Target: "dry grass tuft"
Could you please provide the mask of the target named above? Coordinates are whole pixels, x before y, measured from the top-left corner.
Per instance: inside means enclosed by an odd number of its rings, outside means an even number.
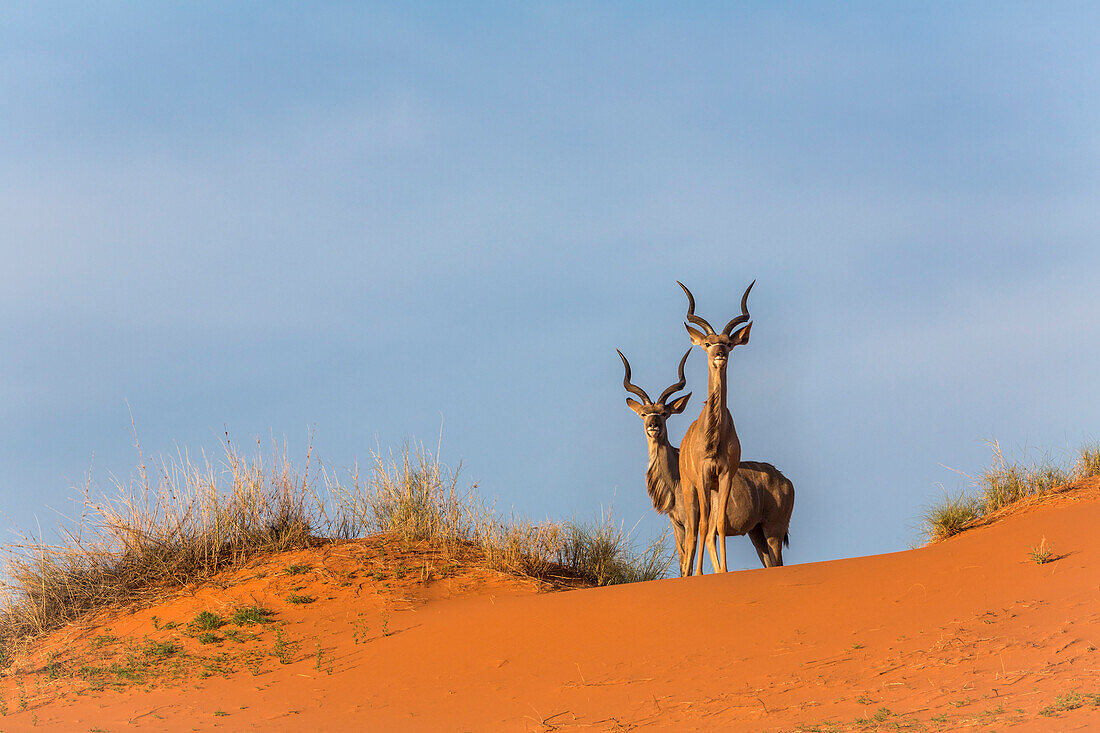
[[[82,491],[80,519],[60,528],[60,541],[53,544],[24,535],[19,543],[7,546],[6,576],[11,579],[0,590],[0,642],[40,635],[102,608],[150,601],[167,590],[210,579],[218,572],[237,567],[262,555],[307,547],[314,542],[312,530],[318,518],[306,472],[298,474],[284,455],[267,464],[259,450],[254,458],[245,458],[227,443],[222,464],[192,463],[184,454],[162,461],[151,478],[143,461],[138,476],[127,485],[115,479],[113,496],[93,496],[87,484]]]
[[[1076,477],[1089,477],[1100,476],[1100,445],[1089,445],[1083,447],[1080,451],[1073,470]]]
[[[983,471],[974,481],[976,495],[962,494],[946,497],[941,503],[928,507],[923,516],[923,531],[930,542],[936,542],[957,534],[978,521],[1008,508],[1021,505],[1026,500],[1044,496],[1079,479],[1100,475],[1100,446],[1089,444],[1080,449],[1071,469],[1067,469],[1057,464],[1046,453],[1028,464],[1012,462],[1006,459],[998,443],[993,441],[991,445],[993,458],[992,466]]]
[[[926,510],[923,518],[925,530],[931,542],[936,542],[947,538],[959,532],[969,523],[980,516],[981,507],[978,501],[971,497],[961,493],[955,496],[946,496],[941,503],[931,506]]]
[[[671,562],[663,537],[640,554],[635,551],[630,533],[615,525],[609,513],[593,522],[537,523],[498,515],[495,509],[482,503],[471,490],[464,493],[458,489],[458,471],[451,471],[420,445],[413,451],[407,444],[397,457],[374,454],[369,478],[363,482],[357,469],[353,470],[347,487],[329,479],[328,486],[337,506],[336,514],[351,519],[343,521],[355,534],[382,532],[409,542],[428,541],[459,554],[474,552],[487,568],[541,578],[563,575],[595,586],[662,578]]]

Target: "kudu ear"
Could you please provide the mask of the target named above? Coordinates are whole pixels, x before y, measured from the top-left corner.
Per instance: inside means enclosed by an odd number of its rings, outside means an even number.
[[[753,324],[750,322],[745,326],[731,336],[731,347],[746,344],[749,340],[750,331]]]
[[[641,417],[644,417],[642,410],[644,406],[639,402],[629,397],[625,399],[628,407]]]
[[[691,392],[681,396],[668,405],[668,408],[672,414],[679,414],[684,411],[691,396]]]
[[[702,345],[706,338],[705,334],[685,323],[685,327],[689,334],[692,344],[700,346]]]

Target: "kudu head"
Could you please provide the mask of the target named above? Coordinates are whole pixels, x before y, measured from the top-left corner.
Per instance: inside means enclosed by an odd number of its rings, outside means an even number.
[[[676,281],[684,291],[688,299],[688,308],[686,319],[704,330],[698,330],[685,323],[686,328],[690,336],[692,344],[699,346],[705,350],[708,356],[708,363],[720,371],[726,364],[729,352],[734,347],[748,342],[752,325],[751,321],[733,333],[733,329],[749,321],[750,317],[747,307],[747,300],[755,279],[744,292],[741,301],[741,314],[729,321],[719,334],[708,322],[694,313],[695,303],[693,295],[683,283]]]
[[[690,348],[681,359],[678,370],[679,381],[665,389],[656,402],[652,401],[644,390],[630,382],[631,372],[629,363],[621,351],[617,351],[624,365],[625,373],[623,384],[627,391],[641,398],[641,402],[626,397],[627,406],[643,419],[647,438],[652,440],[659,441],[667,437],[665,422],[670,415],[683,413],[692,394],[686,394],[668,402],[671,395],[685,387],[684,365],[690,353]]]

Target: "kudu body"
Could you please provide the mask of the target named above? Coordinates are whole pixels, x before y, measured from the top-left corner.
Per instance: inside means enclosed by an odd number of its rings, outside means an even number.
[[[683,495],[680,486],[679,451],[668,439],[666,423],[668,417],[683,412],[691,394],[684,395],[666,405],[667,398],[687,384],[682,370],[690,351],[681,360],[678,373],[679,382],[665,390],[655,404],[643,390],[632,383],[630,366],[625,356],[618,351],[624,365],[624,388],[642,399],[641,403],[627,397],[627,405],[644,420],[649,457],[646,475],[646,487],[655,511],[668,515],[672,527],[682,576],[687,565],[686,528],[691,521],[698,522],[698,504],[694,494]],[[749,506],[749,514],[758,520],[747,533],[763,565],[769,567],[782,565],[782,546],[786,540],[794,499],[793,485],[778,469],[767,463],[741,462],[727,504],[727,515],[732,514],[731,528]],[[720,567],[716,550],[717,514],[715,510],[706,535],[705,545],[715,571]],[[716,492],[710,497],[714,506],[719,506]]]
[[[754,283],[745,290],[741,302],[741,314],[730,321],[720,333],[716,333],[708,322],[694,313],[695,299],[685,285],[678,282],[688,297],[687,320],[705,330],[700,331],[685,324],[693,345],[701,347],[707,353],[708,383],[707,399],[699,416],[688,429],[681,444],[679,459],[681,494],[688,504],[692,495],[699,504],[698,520],[685,526],[685,547],[689,548],[686,568],[682,568],[683,574],[690,575],[696,552],[696,538],[708,533],[711,525],[710,498],[712,493],[716,494],[717,506],[715,528],[718,537],[720,570],[727,571],[725,540],[726,534],[746,534],[755,526],[749,492],[734,481],[740,466],[741,448],[732,417],[727,407],[727,370],[728,356],[731,349],[748,342],[752,322],[733,332],[733,328],[749,321],[747,299]],[[736,500],[733,513],[720,510],[728,506],[732,494]],[[702,554],[700,550],[698,560],[698,573],[702,573]]]
[[[788,532],[795,496],[792,482],[770,463],[742,461],[732,483],[724,514],[727,522],[727,535],[748,534],[763,566],[768,567],[783,566],[782,549],[785,544],[789,545]],[[710,540],[717,542],[719,507],[717,493],[711,493],[712,511],[707,536],[707,547],[716,572],[718,568]]]

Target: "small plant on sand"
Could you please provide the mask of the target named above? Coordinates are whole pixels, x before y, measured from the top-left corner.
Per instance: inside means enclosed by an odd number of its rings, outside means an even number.
[[[1058,713],[1076,709],[1082,707],[1087,704],[1094,706],[1100,705],[1100,695],[1089,695],[1080,693],[1074,690],[1057,697],[1054,703],[1039,710],[1039,714],[1045,716],[1053,716]]]
[[[383,637],[387,637],[391,634],[389,627],[390,613],[384,609],[381,613],[381,629]]]
[[[357,644],[366,643],[369,639],[369,627],[360,611],[353,622],[354,633],[353,634],[353,643]]]
[[[287,602],[292,604],[299,605],[311,604],[316,601],[315,597],[306,595],[292,594],[286,598]]]
[[[229,629],[224,631],[224,637],[228,640],[237,643],[243,643],[260,638],[255,634],[243,631],[240,629]]]
[[[158,659],[164,659],[175,655],[181,651],[180,647],[172,642],[168,641],[162,641],[148,640],[142,650],[143,656]]]
[[[888,708],[884,707],[880,707],[873,716],[865,718],[858,718],[853,721],[856,725],[863,726],[884,723],[888,718],[895,714]]]
[[[309,565],[297,564],[291,564],[285,568],[284,573],[287,575],[300,575],[309,572],[311,568]]]
[[[236,609],[230,619],[230,623],[239,626],[245,626],[270,623],[275,612],[259,605],[250,605],[252,606],[243,607]]]
[[[202,644],[206,645],[219,643],[223,641],[223,637],[212,631],[198,633],[196,639]]]
[[[284,635],[282,629],[276,629],[276,637],[270,652],[270,655],[278,659],[281,664],[289,664],[293,662],[294,655],[298,647],[298,643],[286,640]]]
[[[1051,562],[1054,558],[1053,548],[1047,545],[1044,537],[1038,545],[1030,551],[1029,556],[1036,564],[1041,565]]]

